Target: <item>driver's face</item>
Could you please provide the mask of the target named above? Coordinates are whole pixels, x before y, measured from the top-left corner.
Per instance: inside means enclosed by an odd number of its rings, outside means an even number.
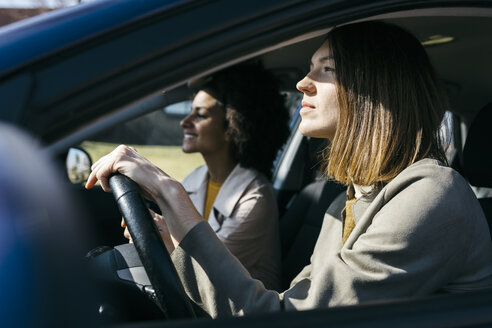
[[[302,120],[299,126],[299,131],[304,135],[319,138],[326,138],[333,140],[338,122],[339,116],[339,108],[337,100],[335,80],[336,76],[334,63],[329,45],[326,40],[312,57],[310,71],[302,80],[297,83],[297,89],[303,93],[302,108],[300,112]]]

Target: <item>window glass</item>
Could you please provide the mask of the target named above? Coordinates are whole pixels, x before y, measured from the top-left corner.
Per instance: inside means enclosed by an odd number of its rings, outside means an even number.
[[[441,124],[441,141],[445,148],[445,151],[448,162],[451,163],[456,153],[456,149],[454,141],[453,126],[453,114],[447,110]]]
[[[80,147],[90,155],[92,163],[113,150],[120,144],[124,144],[134,147],[141,154],[165,172],[179,181],[183,180],[191,171],[204,163],[203,157],[199,153],[187,154],[182,152],[181,148],[183,133],[180,122],[191,110],[191,101],[187,100],[167,106],[162,109],[147,114],[109,129],[83,142]],[[296,114],[302,95],[298,92],[284,92],[286,104],[292,117]]]
[[[294,92],[288,91],[290,92],[283,92],[284,98],[285,96],[285,101],[286,105],[289,110],[289,112],[291,119],[295,118],[297,112],[300,108],[299,107],[301,103],[303,94],[300,92]]]
[[[78,5],[82,3],[94,1],[95,0],[0,0],[0,26],[7,25],[20,20],[39,15],[44,13],[62,8]]]
[[[166,115],[171,115],[184,116],[189,114],[191,110],[192,102],[191,100],[187,100],[189,101],[184,101],[174,104],[165,107],[163,110]]]
[[[179,106],[175,106],[170,110],[158,110],[145,115],[107,130],[84,142],[79,146],[88,152],[93,162],[110,152],[120,144],[124,144],[135,147],[137,151],[165,172],[179,181],[181,181],[195,168],[205,163],[199,153],[187,154],[182,152],[181,147],[183,132],[179,124],[184,115],[183,107],[189,106],[189,102],[183,102]]]

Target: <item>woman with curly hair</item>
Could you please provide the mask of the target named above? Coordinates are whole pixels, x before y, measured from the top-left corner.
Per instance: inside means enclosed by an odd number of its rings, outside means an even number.
[[[194,205],[232,254],[236,256],[254,278],[261,280],[267,287],[275,289],[279,288],[280,270],[280,251],[278,231],[278,212],[275,197],[269,179],[272,173],[273,162],[279,149],[288,137],[288,113],[282,96],[279,92],[273,76],[256,63],[250,63],[234,66],[204,78],[192,81],[189,86],[197,91],[194,97],[191,113],[180,122],[184,132],[182,149],[186,153],[200,152],[206,164],[196,169],[184,179],[183,185]]]
[[[186,153],[200,152],[206,164],[196,169],[187,176],[182,183],[198,212],[206,220],[229,251],[236,256],[254,278],[261,280],[267,288],[278,289],[280,282],[280,244],[278,232],[278,212],[276,201],[270,181],[274,158],[288,136],[288,111],[284,104],[284,98],[279,92],[275,78],[258,63],[251,62],[230,67],[212,75],[192,81],[189,85],[195,93],[190,114],[180,122],[184,132],[182,150]],[[162,222],[157,214],[153,213],[157,223]],[[129,231],[125,229],[125,236],[130,239]],[[127,151],[135,151],[128,147]]]

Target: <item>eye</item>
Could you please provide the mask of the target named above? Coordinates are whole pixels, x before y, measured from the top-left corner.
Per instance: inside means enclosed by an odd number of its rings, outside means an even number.
[[[333,72],[335,71],[333,67],[328,66],[324,66],[322,70],[324,71],[322,72]]]
[[[191,113],[194,120],[201,120],[206,118],[210,116],[208,114],[204,108],[196,108],[196,107],[191,109]]]

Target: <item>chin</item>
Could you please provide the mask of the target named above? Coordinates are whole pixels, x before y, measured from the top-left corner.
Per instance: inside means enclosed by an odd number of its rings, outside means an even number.
[[[188,148],[184,146],[183,145],[182,150],[184,153],[192,153],[197,152],[192,149]]]
[[[312,130],[304,129],[300,126],[299,128],[299,132],[304,136],[312,138],[327,139],[331,141],[332,141],[334,136],[326,134],[316,130]]]
[[[307,137],[319,138],[323,138],[320,135],[319,131],[315,129],[311,129],[308,127],[303,126],[301,121],[301,123],[298,129],[301,134]]]
[[[305,128],[304,126],[303,128],[302,120],[298,128],[299,132],[303,135],[307,137],[311,137],[310,132],[313,132],[311,131],[310,130]]]

